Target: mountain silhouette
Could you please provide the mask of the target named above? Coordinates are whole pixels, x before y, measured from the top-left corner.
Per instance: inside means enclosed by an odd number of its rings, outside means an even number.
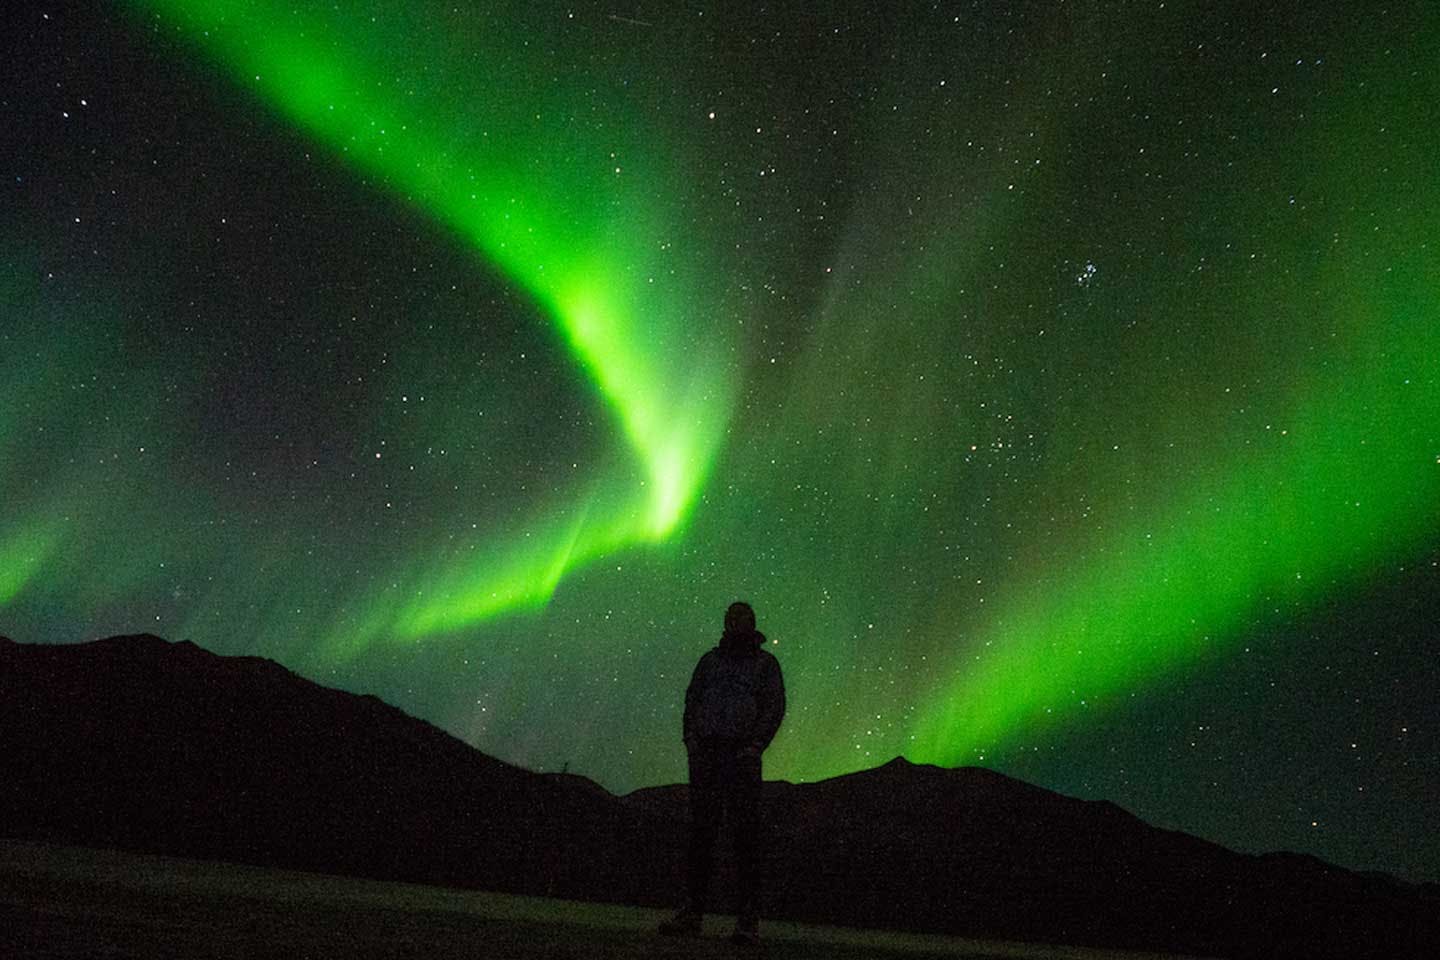
[[[375,698],[322,687],[266,659],[217,656],[194,645],[141,634],[61,647],[0,640],[0,836],[507,891],[642,904],[673,904],[681,879],[687,805],[684,785],[649,788],[618,798],[583,776],[535,773],[493,758]],[[1440,889],[1352,872],[1297,854],[1243,855],[1182,833],[1154,828],[1111,803],[1070,798],[982,768],[945,769],[897,761],[809,785],[769,781],[764,789],[769,832],[765,915],[854,925],[1239,957],[1429,957],[1440,932]],[[729,888],[724,855],[717,891]]]
[[[616,900],[639,896],[624,875],[633,865],[617,858],[595,863],[571,856],[574,850],[632,845],[640,822],[607,794],[584,791],[502,762],[370,696],[358,696],[315,684],[266,659],[217,656],[187,642],[172,644],[149,634],[68,646],[0,644],[0,726],[7,742],[0,764],[0,833],[19,838],[47,839],[258,864],[578,897],[609,888]],[[633,866],[651,872],[656,865],[640,860]]]

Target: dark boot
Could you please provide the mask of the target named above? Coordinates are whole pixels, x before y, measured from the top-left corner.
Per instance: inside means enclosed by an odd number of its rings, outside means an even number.
[[[729,939],[731,943],[744,946],[758,946],[760,943],[759,924],[757,919],[753,917],[741,917],[737,922],[735,929]]]

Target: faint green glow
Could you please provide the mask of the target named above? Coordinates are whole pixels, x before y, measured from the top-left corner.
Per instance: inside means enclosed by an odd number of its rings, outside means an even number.
[[[59,531],[55,523],[24,530],[10,536],[0,536],[0,605],[6,604],[20,592],[42,569],[47,561],[52,558],[60,542]]]
[[[68,436],[75,424],[104,422],[105,403],[128,409],[129,396],[102,397],[85,382],[75,387],[75,371],[91,369],[105,359],[111,346],[102,339],[80,336],[64,311],[45,299],[41,286],[41,272],[32,251],[0,234],[0,605],[8,604],[27,589],[56,587],[45,581],[44,573],[54,578],[63,543],[68,548],[69,521],[82,497],[75,494],[83,467],[53,473],[37,449],[48,436]],[[70,454],[93,454],[90,444],[74,443]],[[136,381],[143,379],[141,371],[133,371]]]
[[[1022,735],[1028,737],[1094,709],[1162,673],[1186,667],[1210,647],[1234,636],[1265,603],[1314,601],[1382,566],[1386,557],[1406,557],[1435,534],[1440,499],[1440,451],[1432,447],[1440,416],[1440,314],[1435,307],[1440,290],[1421,282],[1403,302],[1353,303],[1356,342],[1344,360],[1326,368],[1293,404],[1287,427],[1271,430],[1265,445],[1244,457],[1197,470],[1197,482],[1167,511],[1128,528],[1049,583],[1041,579],[1011,597],[979,631],[977,654],[954,664],[955,676],[916,723],[907,755],[917,760],[949,763],[974,760]]]
[[[336,627],[330,646],[353,651],[382,636],[414,637],[544,603],[567,570],[614,549],[664,539],[684,524],[721,442],[731,397],[723,340],[692,305],[705,302],[700,290],[676,278],[663,253],[666,217],[653,192],[661,174],[646,167],[642,125],[628,125],[599,142],[559,120],[541,119],[548,106],[511,59],[529,44],[510,43],[497,17],[477,17],[494,35],[471,38],[480,52],[463,60],[463,71],[428,70],[448,42],[401,7],[381,11],[376,21],[268,2],[149,0],[141,2],[224,63],[236,80],[252,88],[292,122],[323,141],[354,167],[454,229],[531,296],[552,317],[568,347],[604,399],[641,470],[638,480],[629,466],[597,479],[579,526],[536,524],[545,534],[465,560],[463,572],[437,571],[402,602],[379,600],[360,625]]]

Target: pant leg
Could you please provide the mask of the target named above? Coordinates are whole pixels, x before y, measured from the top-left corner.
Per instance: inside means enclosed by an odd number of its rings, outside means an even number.
[[[762,881],[760,860],[761,830],[760,806],[762,785],[762,766],[760,758],[742,756],[734,759],[731,764],[728,803],[736,860],[736,913],[742,923],[758,920]]]
[[[713,853],[723,814],[725,800],[718,759],[712,752],[698,747],[689,754],[689,802],[691,818],[688,857],[687,890],[690,909],[704,913],[713,865]]]

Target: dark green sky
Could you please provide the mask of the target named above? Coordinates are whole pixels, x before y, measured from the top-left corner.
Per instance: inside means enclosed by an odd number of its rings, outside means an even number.
[[[0,134],[0,633],[61,643],[144,629],[222,652],[267,655],[316,680],[379,695],[506,760],[589,774],[616,791],[681,778],[680,694],[730,599],[750,598],[786,670],[792,712],[766,761],[769,777],[815,779],[890,759],[982,764],[1243,849],[1302,849],[1347,865],[1440,879],[1435,624],[1440,598],[1440,370],[1437,14],[1418,1],[1371,14],[1299,4],[828,4],[805,13],[731,6],[369,3],[300,12],[274,2],[137,2],[29,7],[3,35]]]

